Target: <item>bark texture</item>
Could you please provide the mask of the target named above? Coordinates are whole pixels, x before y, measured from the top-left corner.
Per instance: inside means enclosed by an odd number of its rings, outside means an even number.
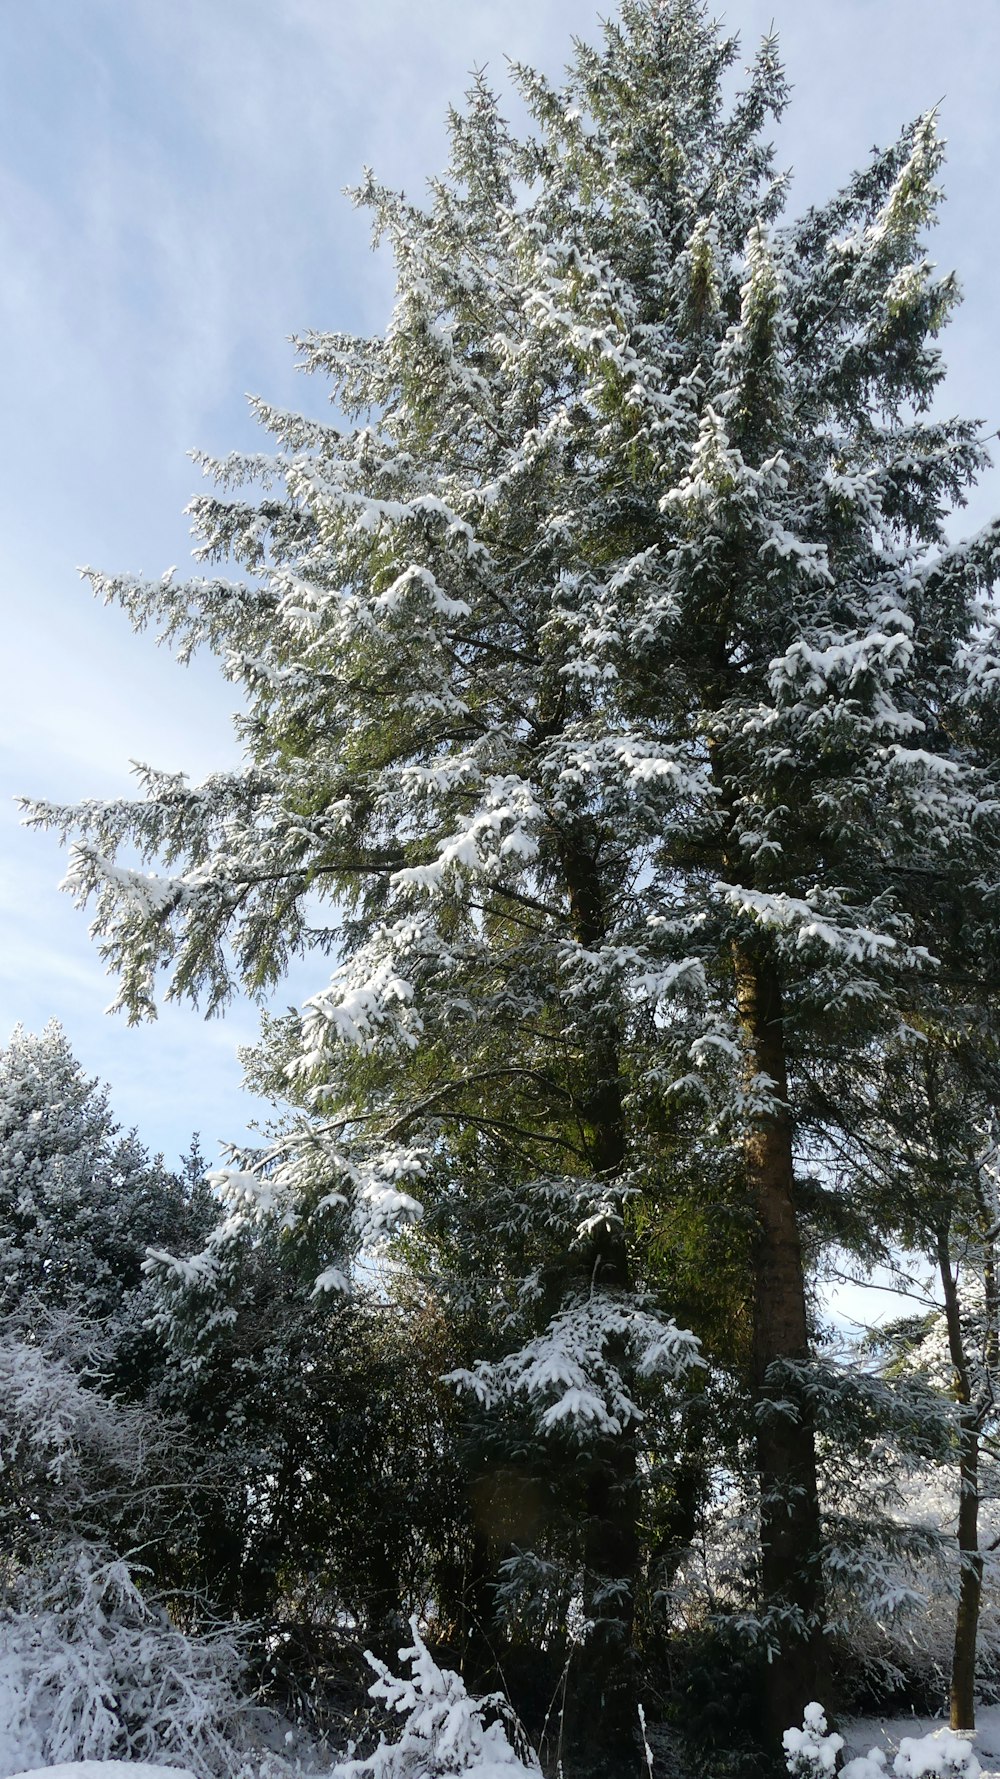
[[[806,1399],[796,1389],[791,1369],[809,1358],[802,1249],[797,1217],[780,978],[766,947],[739,940],[733,946],[736,999],[749,1079],[767,1076],[773,1086],[748,1130],[745,1148],[747,1180],[757,1224],[753,1289],[753,1387],[756,1421],[756,1453],[761,1505],[761,1574],[763,1610],[771,1622],[779,1651],[765,1669],[764,1729],[770,1741],[801,1721],[805,1705],[823,1694],[825,1655],[821,1626],[820,1523],[814,1433]],[[797,1413],[788,1413],[788,1401],[796,1401]]]

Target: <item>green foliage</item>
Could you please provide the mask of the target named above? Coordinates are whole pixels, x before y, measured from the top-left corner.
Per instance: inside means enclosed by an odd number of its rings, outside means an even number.
[[[794,1644],[822,1649],[820,1490],[857,1597],[863,1548],[887,1501],[840,1499],[883,1441],[905,1460],[914,1400],[854,1383],[834,1395],[850,1469],[824,1417],[832,1379],[807,1359],[806,1273],[837,1239],[871,1255],[949,1199],[966,1130],[954,1090],[948,1131],[896,1103],[919,1034],[987,1050],[998,922],[997,525],[965,547],[948,542],[948,516],[987,461],[977,422],[929,417],[944,370],[936,339],[957,293],[926,257],[942,154],[933,113],[918,118],[827,204],[790,223],[767,132],[789,98],[773,39],[764,40],[741,93],[724,98],[736,50],[696,0],[628,0],[598,49],[578,48],[563,88],[515,67],[531,133],[516,139],[482,79],[452,121],[452,164],[419,206],[366,177],[356,196],[397,263],[396,308],[376,338],[313,333],[299,342],[305,369],[327,380],[339,417],[329,426],[254,404],[273,450],[203,462],[216,487],[191,503],[204,577],[153,582],[93,573],[95,589],[188,654],[207,645],[243,693],[244,767],[197,785],[144,770],[137,799],[29,811],[74,843],[69,875],[132,1019],[152,1015],[159,987],[216,1011],[237,986],[262,996],[297,954],[332,959],[333,975],[294,1019],[269,1027],[252,1072],[292,1107],[270,1143],[216,1176],[231,1222],[196,1261],[162,1263],[169,1393],[214,1430],[232,1468],[195,1567],[243,1610],[328,1597],[360,1623],[387,1622],[426,1588],[439,1604],[472,1598],[484,1641],[500,1604],[509,1643],[571,1661],[572,1762],[617,1774],[638,1767],[634,1681],[644,1647],[664,1646],[681,1560],[724,1497],[744,1541],[688,1611],[709,1644],[725,1616],[780,1677]],[[307,1296],[309,1277],[343,1287],[388,1255],[415,1293],[399,1328],[427,1330],[466,1394],[450,1408],[369,1302],[350,1308]],[[370,1397],[404,1406],[418,1437],[385,1408],[362,1510],[355,1468]],[[903,1210],[889,1204],[896,1154],[905,1183]]]
[[[350,1301],[337,1292],[312,1292],[316,1255],[301,1250],[293,1235],[274,1229],[236,1234],[216,1250],[212,1290],[204,1290],[164,1257],[160,1263],[160,1328],[169,1363],[158,1397],[164,1408],[206,1439],[219,1458],[201,1504],[199,1535],[188,1551],[188,1583],[226,1612],[270,1626],[295,1627],[295,1636],[332,1635],[337,1626],[350,1625],[353,1642],[391,1649],[412,1612],[448,1590],[442,1578],[462,1571],[466,1517],[455,1451],[453,1395],[439,1382],[450,1358],[447,1333],[427,1308],[368,1290]]]

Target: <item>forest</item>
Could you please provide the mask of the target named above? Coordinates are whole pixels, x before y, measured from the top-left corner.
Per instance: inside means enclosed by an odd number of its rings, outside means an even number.
[[[518,132],[483,74],[450,117],[451,163],[420,204],[366,174],[354,195],[396,265],[396,302],[382,334],[307,333],[295,348],[333,404],[324,422],[254,401],[267,449],[198,460],[210,487],[190,503],[197,572],[151,580],[87,569],[91,588],[186,659],[206,649],[231,681],[243,764],[200,781],[143,766],[133,799],[24,803],[25,819],[67,842],[67,879],[132,1022],[177,999],[220,1014],[237,990],[266,1000],[303,959],[321,984],[298,1011],[264,1014],[246,1078],[272,1111],[259,1141],[209,1169],[195,1142],[176,1171],[115,1123],[112,1092],[86,1076],[58,1024],[0,1051],[0,1718],[3,1773],[87,1759],[157,1762],[212,1779],[324,1772],[349,1778],[822,1779],[851,1751],[850,1723],[911,1714],[951,1725],[899,1745],[894,1773],[974,1779],[976,1715],[1000,1700],[1000,1274],[1000,521],[959,542],[956,513],[988,464],[988,421],[942,414],[940,337],[960,290],[927,256],[944,154],[935,111],[921,115],[826,202],[792,218],[770,137],[791,96],[773,36],[748,69],[700,0],[626,0],[596,46],[577,44],[562,87],[517,64],[510,73],[531,128]],[[830,1280],[876,1273],[899,1286],[898,1314],[858,1335],[831,1310]],[[859,1749],[844,1774],[879,1779],[888,1757]]]

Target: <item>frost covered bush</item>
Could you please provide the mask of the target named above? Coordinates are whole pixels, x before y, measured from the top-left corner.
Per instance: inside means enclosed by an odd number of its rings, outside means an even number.
[[[961,1569],[957,1538],[959,1495],[956,1477],[945,1465],[927,1463],[900,1477],[898,1489],[881,1518],[872,1512],[868,1525],[855,1507],[853,1544],[848,1519],[831,1515],[826,1567],[828,1605],[842,1655],[841,1677],[855,1703],[904,1696],[906,1703],[932,1714],[947,1691],[953,1651]],[[1000,1530],[998,1502],[984,1497],[997,1488],[984,1462],[979,1524],[984,1573],[978,1632],[977,1690],[984,1701],[995,1699],[1000,1682],[1000,1551],[995,1546]],[[883,1477],[891,1470],[891,1456],[877,1453]]]
[[[27,1514],[33,1525],[34,1543],[42,1533],[42,1524],[77,1525],[110,1506],[109,1495],[133,1490],[149,1458],[154,1417],[135,1407],[123,1407],[94,1387],[102,1370],[101,1330],[45,1317],[34,1338],[23,1338],[13,1325],[0,1326],[0,1467],[3,1473],[2,1504]]]
[[[240,1679],[244,1656],[233,1633],[192,1636],[172,1624],[163,1605],[139,1588],[135,1553],[183,1542],[190,1524],[184,1450],[168,1420],[143,1406],[123,1404],[103,1394],[101,1330],[62,1311],[40,1323],[33,1341],[9,1324],[0,1328],[0,1775],[65,1761],[120,1758],[187,1765],[202,1775],[231,1775],[241,1766],[240,1739],[250,1721]]]
[[[902,1738],[891,1769],[896,1779],[977,1779],[982,1770],[969,1742],[946,1727],[926,1736]],[[838,1757],[845,1743],[842,1736],[827,1731],[827,1721],[821,1706],[815,1702],[806,1707],[802,1729],[790,1728],[784,1732],[783,1741],[787,1768],[793,1779],[825,1779],[836,1772]],[[888,1758],[881,1749],[873,1749],[865,1756],[859,1756],[846,1763],[840,1771],[840,1779],[887,1779]]]
[[[175,1423],[149,1406],[127,1403],[106,1394],[112,1353],[105,1329],[64,1310],[47,1314],[40,1305],[31,1337],[20,1331],[16,1317],[0,1322],[0,1572],[12,1586],[21,1570],[31,1568],[64,1546],[90,1540],[103,1548],[142,1553],[144,1564],[170,1563],[172,1554],[190,1540],[193,1510],[190,1487],[195,1470],[204,1475],[209,1464]]]
[[[793,1779],[821,1779],[836,1771],[837,1758],[843,1746],[843,1738],[835,1734],[828,1734],[826,1717],[820,1705],[812,1703],[806,1707],[802,1729],[790,1728],[784,1732],[783,1741],[787,1768]]]
[[[400,1650],[400,1659],[411,1664],[412,1678],[398,1678],[371,1653],[366,1657],[378,1677],[369,1689],[371,1696],[406,1719],[401,1737],[394,1744],[381,1739],[373,1754],[365,1759],[350,1759],[335,1767],[333,1779],[449,1779],[453,1775],[475,1775],[477,1779],[538,1779],[541,1769],[501,1694],[476,1699],[468,1695],[461,1675],[438,1667],[419,1634],[416,1619],[411,1619],[413,1646]]]
[[[948,1728],[944,1728],[922,1737],[908,1737],[901,1739],[892,1769],[898,1779],[924,1779],[924,1775],[936,1775],[943,1779],[978,1779],[981,1767],[968,1741]],[[879,1751],[872,1751],[868,1757],[861,1757],[849,1763],[845,1770],[850,1779],[876,1779],[873,1762],[883,1770],[884,1760],[879,1764],[877,1758]]]
[[[242,1767],[250,1705],[241,1687],[242,1651],[232,1634],[192,1636],[173,1627],[161,1605],[144,1597],[125,1563],[81,1544],[22,1580],[14,1604],[0,1615],[0,1703],[6,1735],[0,1738],[0,1775],[69,1761],[122,1759],[184,1765],[203,1775],[232,1775]]]

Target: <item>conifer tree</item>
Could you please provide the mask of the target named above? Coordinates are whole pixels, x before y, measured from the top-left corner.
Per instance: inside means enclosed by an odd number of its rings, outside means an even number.
[[[68,1311],[83,1321],[124,1324],[128,1299],[141,1289],[147,1245],[171,1238],[179,1243],[198,1242],[213,1224],[212,1202],[199,1181],[204,1167],[194,1152],[186,1183],[149,1155],[134,1132],[124,1133],[113,1120],[106,1089],[84,1074],[59,1023],[52,1020],[40,1035],[17,1030],[0,1054],[0,1316],[30,1321],[41,1312]]]
[[[675,1404],[700,1356],[649,1262],[649,1230],[669,1202],[671,1158],[731,1183],[743,1207],[762,1567],[758,1615],[771,1734],[799,1720],[823,1668],[822,1553],[799,1206],[804,1082],[817,1057],[856,1066],[893,1032],[936,967],[918,884],[944,871],[985,930],[998,846],[994,767],[969,741],[1000,681],[990,589],[1000,558],[1000,531],[953,549],[943,519],[986,461],[975,423],[929,417],[942,366],[934,340],[957,294],[925,256],[942,152],[933,115],[922,116],[828,203],[790,224],[766,134],[788,98],[773,39],[761,45],[744,91],[727,108],[722,81],[737,52],[695,0],[628,0],[598,49],[578,48],[564,88],[515,68],[535,133],[516,141],[482,80],[452,123],[453,162],[422,208],[367,178],[357,194],[396,256],[398,301],[383,336],[312,335],[300,342],[306,368],[328,378],[344,423],[325,425],[255,404],[276,449],[202,464],[219,486],[191,506],[203,560],[235,562],[244,578],[90,576],[96,591],[173,639],[182,658],[207,643],[245,694],[246,767],[199,784],[144,768],[138,800],[31,811],[74,841],[68,885],[94,908],[99,939],[131,1018],[152,1013],[161,968],[170,994],[220,1007],[235,983],[266,991],[295,951],[332,950],[334,975],[303,1009],[291,1064],[309,1108],[268,1155],[244,1157],[230,1190],[339,1219],[344,1250],[389,1238],[490,1168],[518,1213],[493,1226],[545,1232],[497,1256],[496,1327],[513,1331],[460,1380],[489,1414],[521,1412],[538,1449],[564,1439],[583,1475],[578,1591],[587,1632],[580,1658],[576,1768],[619,1774],[639,1767],[633,1640],[643,1417]],[[158,872],[121,862],[134,846]]]

